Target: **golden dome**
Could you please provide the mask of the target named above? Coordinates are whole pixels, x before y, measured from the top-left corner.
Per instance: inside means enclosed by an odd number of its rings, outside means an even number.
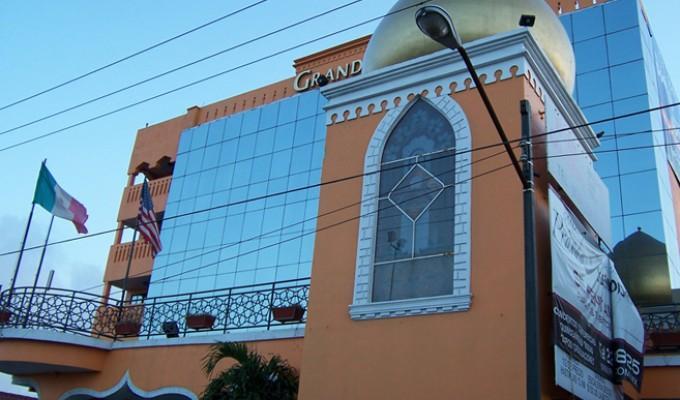
[[[532,14],[536,16],[535,26],[530,28],[535,38],[555,68],[569,92],[573,90],[575,79],[575,64],[573,51],[566,32],[558,18],[545,0],[437,0],[424,5],[437,5],[445,9],[450,15],[463,43],[500,33],[518,29],[520,16],[524,14]],[[420,31],[415,22],[415,13],[420,7],[416,5],[423,0],[399,0],[390,11],[405,10],[384,17],[369,42],[363,61],[363,69],[367,72],[432,53],[443,48],[440,44],[429,38]]]

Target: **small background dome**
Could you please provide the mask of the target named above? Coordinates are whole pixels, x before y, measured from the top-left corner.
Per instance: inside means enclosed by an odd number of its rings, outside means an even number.
[[[532,14],[536,16],[535,26],[530,30],[560,76],[567,90],[572,93],[575,80],[575,65],[574,54],[566,32],[558,18],[545,0],[439,0],[425,5],[437,5],[445,9],[450,15],[464,43],[499,33],[515,30],[519,28],[519,19],[522,14]],[[415,22],[415,13],[420,7],[416,5],[422,0],[400,0],[392,7],[391,12],[413,6],[403,11],[384,17],[371,38],[363,60],[363,69],[367,72],[429,54],[442,49],[441,45],[424,35],[418,28]]]
[[[638,231],[632,234],[616,245],[613,250],[613,258],[618,272],[631,297],[637,306],[645,306],[667,304],[672,304],[672,297],[665,245],[639,229]]]

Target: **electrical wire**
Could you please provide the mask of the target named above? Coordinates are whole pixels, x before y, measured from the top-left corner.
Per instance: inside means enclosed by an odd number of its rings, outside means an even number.
[[[301,42],[297,44],[256,59],[188,83],[143,99],[95,116],[85,120],[21,141],[5,147],[0,148],[0,152],[7,151],[60,133],[71,129],[106,117],[168,95],[230,73],[241,69],[278,56],[308,45],[351,30],[356,28],[379,20],[387,16],[412,8],[417,7],[433,0],[425,0],[418,3],[392,11],[383,15],[369,19],[364,21],[319,37]]]
[[[364,0],[355,0],[350,2],[297,21],[286,26],[240,43],[225,49],[174,68],[168,70],[99,96],[33,120],[0,132],[0,136],[4,135],[35,124],[52,118],[112,96],[176,72],[224,54],[274,35],[292,28],[297,27],[308,22],[333,13],[362,1]]]
[[[221,262],[228,261],[246,255],[254,253],[267,248],[279,245],[286,242],[298,239],[313,233],[318,232],[345,222],[349,222],[366,215],[365,214],[322,228],[317,229],[316,231],[306,232],[288,239],[275,243],[256,249],[235,255],[226,259],[222,259],[212,263],[210,263],[169,276],[159,280],[152,281],[149,283],[156,283],[162,281],[167,278],[173,278],[188,273],[195,272],[204,268],[219,264]],[[533,157],[532,160],[581,155],[587,155],[591,153],[587,152],[579,152],[577,153],[560,154],[540,157]],[[162,267],[166,267],[185,262],[191,259],[202,257],[205,253],[183,259],[176,262],[167,264]],[[628,150],[635,150],[642,148],[663,147],[660,145],[652,146],[639,146],[634,148],[609,150],[605,152]],[[504,166],[475,176],[469,179],[483,176],[487,174],[512,165],[511,163]],[[505,150],[492,155],[489,157],[494,157],[501,154],[505,154]],[[150,270],[139,274],[142,276],[152,271]],[[680,143],[674,143],[668,145],[680,145]],[[356,206],[356,203],[346,207]],[[376,199],[368,199],[368,201],[373,201]],[[216,250],[220,252],[223,248]],[[466,180],[460,183],[468,182]],[[254,240],[248,239],[244,241]],[[214,252],[214,249],[209,252]],[[285,227],[280,229],[287,229]]]
[[[139,272],[130,276],[131,277],[145,276],[153,270],[159,270],[188,261],[199,258],[205,255],[217,252],[245,243],[261,239],[266,236],[271,235],[277,232],[281,232],[291,228],[311,222],[360,205],[366,202],[375,201],[379,195],[355,202],[334,210],[329,211],[301,221],[293,223],[253,237],[230,243],[221,245],[217,248],[192,256],[186,257],[176,261],[166,264],[162,266]],[[492,154],[484,157],[448,171],[445,173],[455,173],[461,169],[468,168],[477,163],[491,159],[500,155],[505,154],[505,150]],[[101,284],[96,286],[81,290],[88,291],[104,286]],[[193,250],[186,250],[178,253],[188,253],[202,249],[195,249]],[[403,168],[414,164],[404,164],[396,168]],[[433,158],[423,162],[435,161],[441,158]],[[405,186],[411,186],[419,183],[418,181]],[[315,232],[312,229],[312,231],[307,234]]]
[[[195,272],[208,267],[243,256],[250,254],[291,241],[302,238],[312,233],[315,234],[356,220],[376,213],[386,208],[386,206],[367,213],[362,214],[327,225],[312,232],[303,233],[299,235],[281,241],[277,243],[272,244],[227,258],[210,263],[175,274],[164,277],[160,279],[150,281],[149,284],[163,282],[167,281],[172,278],[178,277],[187,273]],[[514,165],[510,163],[479,174],[452,185],[445,185],[445,188],[453,187],[456,185],[468,182],[499,171]],[[431,192],[426,192],[418,196],[429,194]]]
[[[680,141],[679,143],[671,143],[660,145],[642,146],[638,146],[631,148],[620,149],[616,149],[601,151],[602,153],[607,152],[616,152],[630,150],[637,150],[646,148],[665,147],[675,145],[680,145]],[[572,156],[582,155],[586,155],[593,154],[590,152],[577,152],[575,153],[561,154],[545,156],[533,157],[533,160],[543,159]],[[505,151],[503,150],[483,159],[487,159],[505,153]],[[282,242],[276,243],[266,247],[265,248],[285,242],[299,238],[297,237],[290,239],[288,239]],[[245,240],[236,243],[230,244],[230,246],[251,240],[255,240],[253,238]],[[82,291],[88,291],[104,285],[102,284],[92,288],[88,288]],[[319,230],[303,233],[301,237],[317,231]],[[250,253],[237,254],[234,258],[249,254]],[[351,176],[353,177],[340,178],[341,180],[345,180],[349,178],[355,178],[358,176]],[[480,175],[482,176],[494,171],[488,171]],[[4,253],[0,255],[5,255],[15,253],[15,252]],[[456,155],[456,153],[447,155],[448,156],[452,156]],[[203,267],[214,265],[214,264],[200,266]],[[193,272],[193,270],[188,270],[190,271],[185,271],[186,273]],[[358,204],[354,204],[346,207],[352,207]],[[396,168],[402,168],[405,166],[401,165]],[[503,167],[507,167],[512,164],[508,164]],[[40,248],[44,246],[38,246],[35,248]],[[257,249],[253,251],[258,251],[262,249]],[[224,260],[219,260],[218,262],[226,261]],[[151,271],[147,271],[143,273],[145,274]],[[200,212],[205,212],[205,210],[201,210]],[[181,260],[182,263],[187,260]],[[435,160],[431,159],[427,162]],[[284,227],[280,229],[287,229]],[[475,161],[481,161],[480,159]],[[249,199],[248,201],[254,201]],[[333,213],[338,211],[332,211]],[[221,248],[217,250],[223,250]],[[575,140],[580,140],[578,139],[572,139]],[[307,222],[304,221],[300,223]],[[202,256],[203,254],[198,255]],[[317,216],[316,218],[321,216]]]
[[[0,111],[7,109],[37,97],[75,82],[128,60],[180,38],[233,16],[266,2],[267,0],[261,0],[217,18],[207,22],[189,30],[137,51],[131,54],[77,76],[66,81],[10,103],[0,107]]]
[[[302,234],[271,244],[226,258],[222,259],[193,268],[158,279],[150,281],[148,284],[164,282],[173,282],[172,278],[176,278],[183,275],[199,271],[205,268],[213,266],[225,261],[229,261],[247,255],[259,252],[259,251],[291,241],[299,239],[311,234],[320,232],[361,218],[378,212],[392,206],[386,206],[367,213],[350,218],[322,227],[310,232],[303,232]],[[511,166],[512,164],[511,163],[474,176],[467,180],[451,185],[446,185],[446,188],[475,179]],[[581,152],[577,153],[562,154],[540,157],[533,157],[532,160],[559,157],[581,155],[586,155],[591,154],[588,152]],[[639,146],[634,148],[609,150],[605,152],[627,150],[633,150],[641,148],[660,147],[662,145],[656,145],[652,146]],[[680,143],[667,144],[662,146],[675,145],[680,145]],[[506,153],[505,151],[495,154],[497,155]],[[419,197],[428,194],[427,192],[416,197]],[[182,260],[175,263],[176,264],[187,261]],[[169,266],[170,264],[165,265],[165,267]],[[376,199],[369,199],[373,201]]]
[[[212,211],[223,208],[239,205],[296,192],[315,188],[330,184],[340,183],[349,180],[360,178],[368,175],[362,173],[329,181],[274,193],[244,200],[219,205],[208,208],[180,214],[170,217],[164,218],[164,221]],[[58,245],[117,232],[129,228],[124,227],[120,228],[115,228],[86,235],[78,236],[58,241],[50,242],[46,246]],[[481,146],[461,151],[455,152],[454,156],[486,150],[501,146],[503,144],[499,142],[493,144]],[[668,129],[647,130],[611,135],[617,137],[634,135],[680,129],[680,128],[666,128]],[[18,254],[21,250],[14,250],[0,253],[0,257],[14,254]],[[534,135],[532,138],[542,137],[550,134],[565,131],[561,130]],[[29,251],[43,248],[46,245],[38,245],[25,248],[24,251]],[[576,138],[572,139],[558,139],[553,142],[559,142],[580,141],[581,139]],[[534,145],[547,144],[547,141],[533,142]],[[374,174],[389,170],[389,168],[376,171],[368,174]],[[625,149],[609,150],[605,152],[620,151],[625,151],[629,149]],[[591,154],[593,153],[580,153],[572,155]],[[666,146],[677,145],[674,143],[664,145]],[[514,139],[509,142],[520,142]],[[634,148],[631,150],[637,150],[641,148]],[[628,116],[621,116],[622,119]],[[606,151],[598,151],[601,153]]]

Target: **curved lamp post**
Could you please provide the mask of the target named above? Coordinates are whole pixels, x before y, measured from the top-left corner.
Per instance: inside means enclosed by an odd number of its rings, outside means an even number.
[[[525,177],[519,162],[513,151],[503,128],[472,63],[469,56],[463,46],[459,35],[456,30],[448,13],[442,8],[435,5],[421,7],[416,13],[416,23],[421,31],[427,36],[452,50],[457,50],[463,59],[475,85],[491,118],[524,188],[528,188],[528,183]]]
[[[526,358],[527,371],[526,376],[526,398],[532,400],[541,400],[541,393],[540,358],[538,301],[534,222],[533,173],[530,126],[530,106],[527,100],[521,100],[522,126],[523,168],[520,164],[511,147],[504,130],[470,59],[455,28],[449,15],[443,8],[435,5],[421,7],[416,13],[416,22],[419,28],[424,34],[448,48],[459,52],[475,84],[478,91],[523,186],[524,208],[525,280]],[[520,25],[525,26],[532,26],[535,19],[530,16],[521,16]]]

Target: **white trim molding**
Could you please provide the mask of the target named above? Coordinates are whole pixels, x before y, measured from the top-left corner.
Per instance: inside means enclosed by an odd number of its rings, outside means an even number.
[[[90,337],[71,333],[33,329],[15,328],[0,329],[0,340],[18,340],[37,341],[51,343],[58,343],[110,351],[122,349],[156,347],[166,347],[201,344],[211,344],[217,341],[247,342],[292,339],[304,337],[305,326],[285,326],[281,325],[268,330],[245,332],[234,332],[224,333],[218,332],[195,335],[190,334],[185,337],[174,338],[156,337],[148,339],[141,338],[134,340],[114,341],[110,339]]]
[[[644,367],[680,367],[680,355],[670,354],[656,354],[652,355],[644,355]]]
[[[196,394],[189,390],[181,387],[166,387],[151,391],[145,391],[136,386],[133,382],[127,370],[121,380],[113,387],[103,391],[98,391],[82,388],[73,389],[60,396],[59,400],[107,399],[109,398],[122,399],[161,399],[166,400],[175,399],[198,400]],[[130,397],[131,394],[136,397]]]
[[[471,190],[470,186],[471,166],[471,157],[468,151],[471,147],[471,137],[468,122],[461,107],[447,95],[443,95],[429,99],[423,99],[436,109],[448,120],[455,134],[455,150],[457,154],[452,162],[455,173],[455,204],[453,272],[452,295],[382,302],[372,302],[371,297],[374,265],[379,186],[379,173],[382,155],[388,137],[395,125],[409,108],[407,101],[387,112],[375,131],[370,141],[365,155],[361,213],[357,249],[353,303],[349,309],[351,318],[358,320],[409,316],[468,310],[470,306],[470,220]]]
[[[366,73],[350,79],[329,84],[320,90],[329,101],[326,106],[328,125],[345,122],[374,113],[385,112],[405,103],[411,95],[426,93],[430,96],[449,95],[473,88],[474,84],[460,55],[447,48],[437,52]],[[568,91],[551,63],[527,28],[521,28],[508,32],[502,33],[468,42],[465,46],[482,81],[488,85],[523,75],[541,98],[551,97],[569,126],[576,127],[572,130],[592,159],[596,159],[592,151],[600,143],[582,112]]]

